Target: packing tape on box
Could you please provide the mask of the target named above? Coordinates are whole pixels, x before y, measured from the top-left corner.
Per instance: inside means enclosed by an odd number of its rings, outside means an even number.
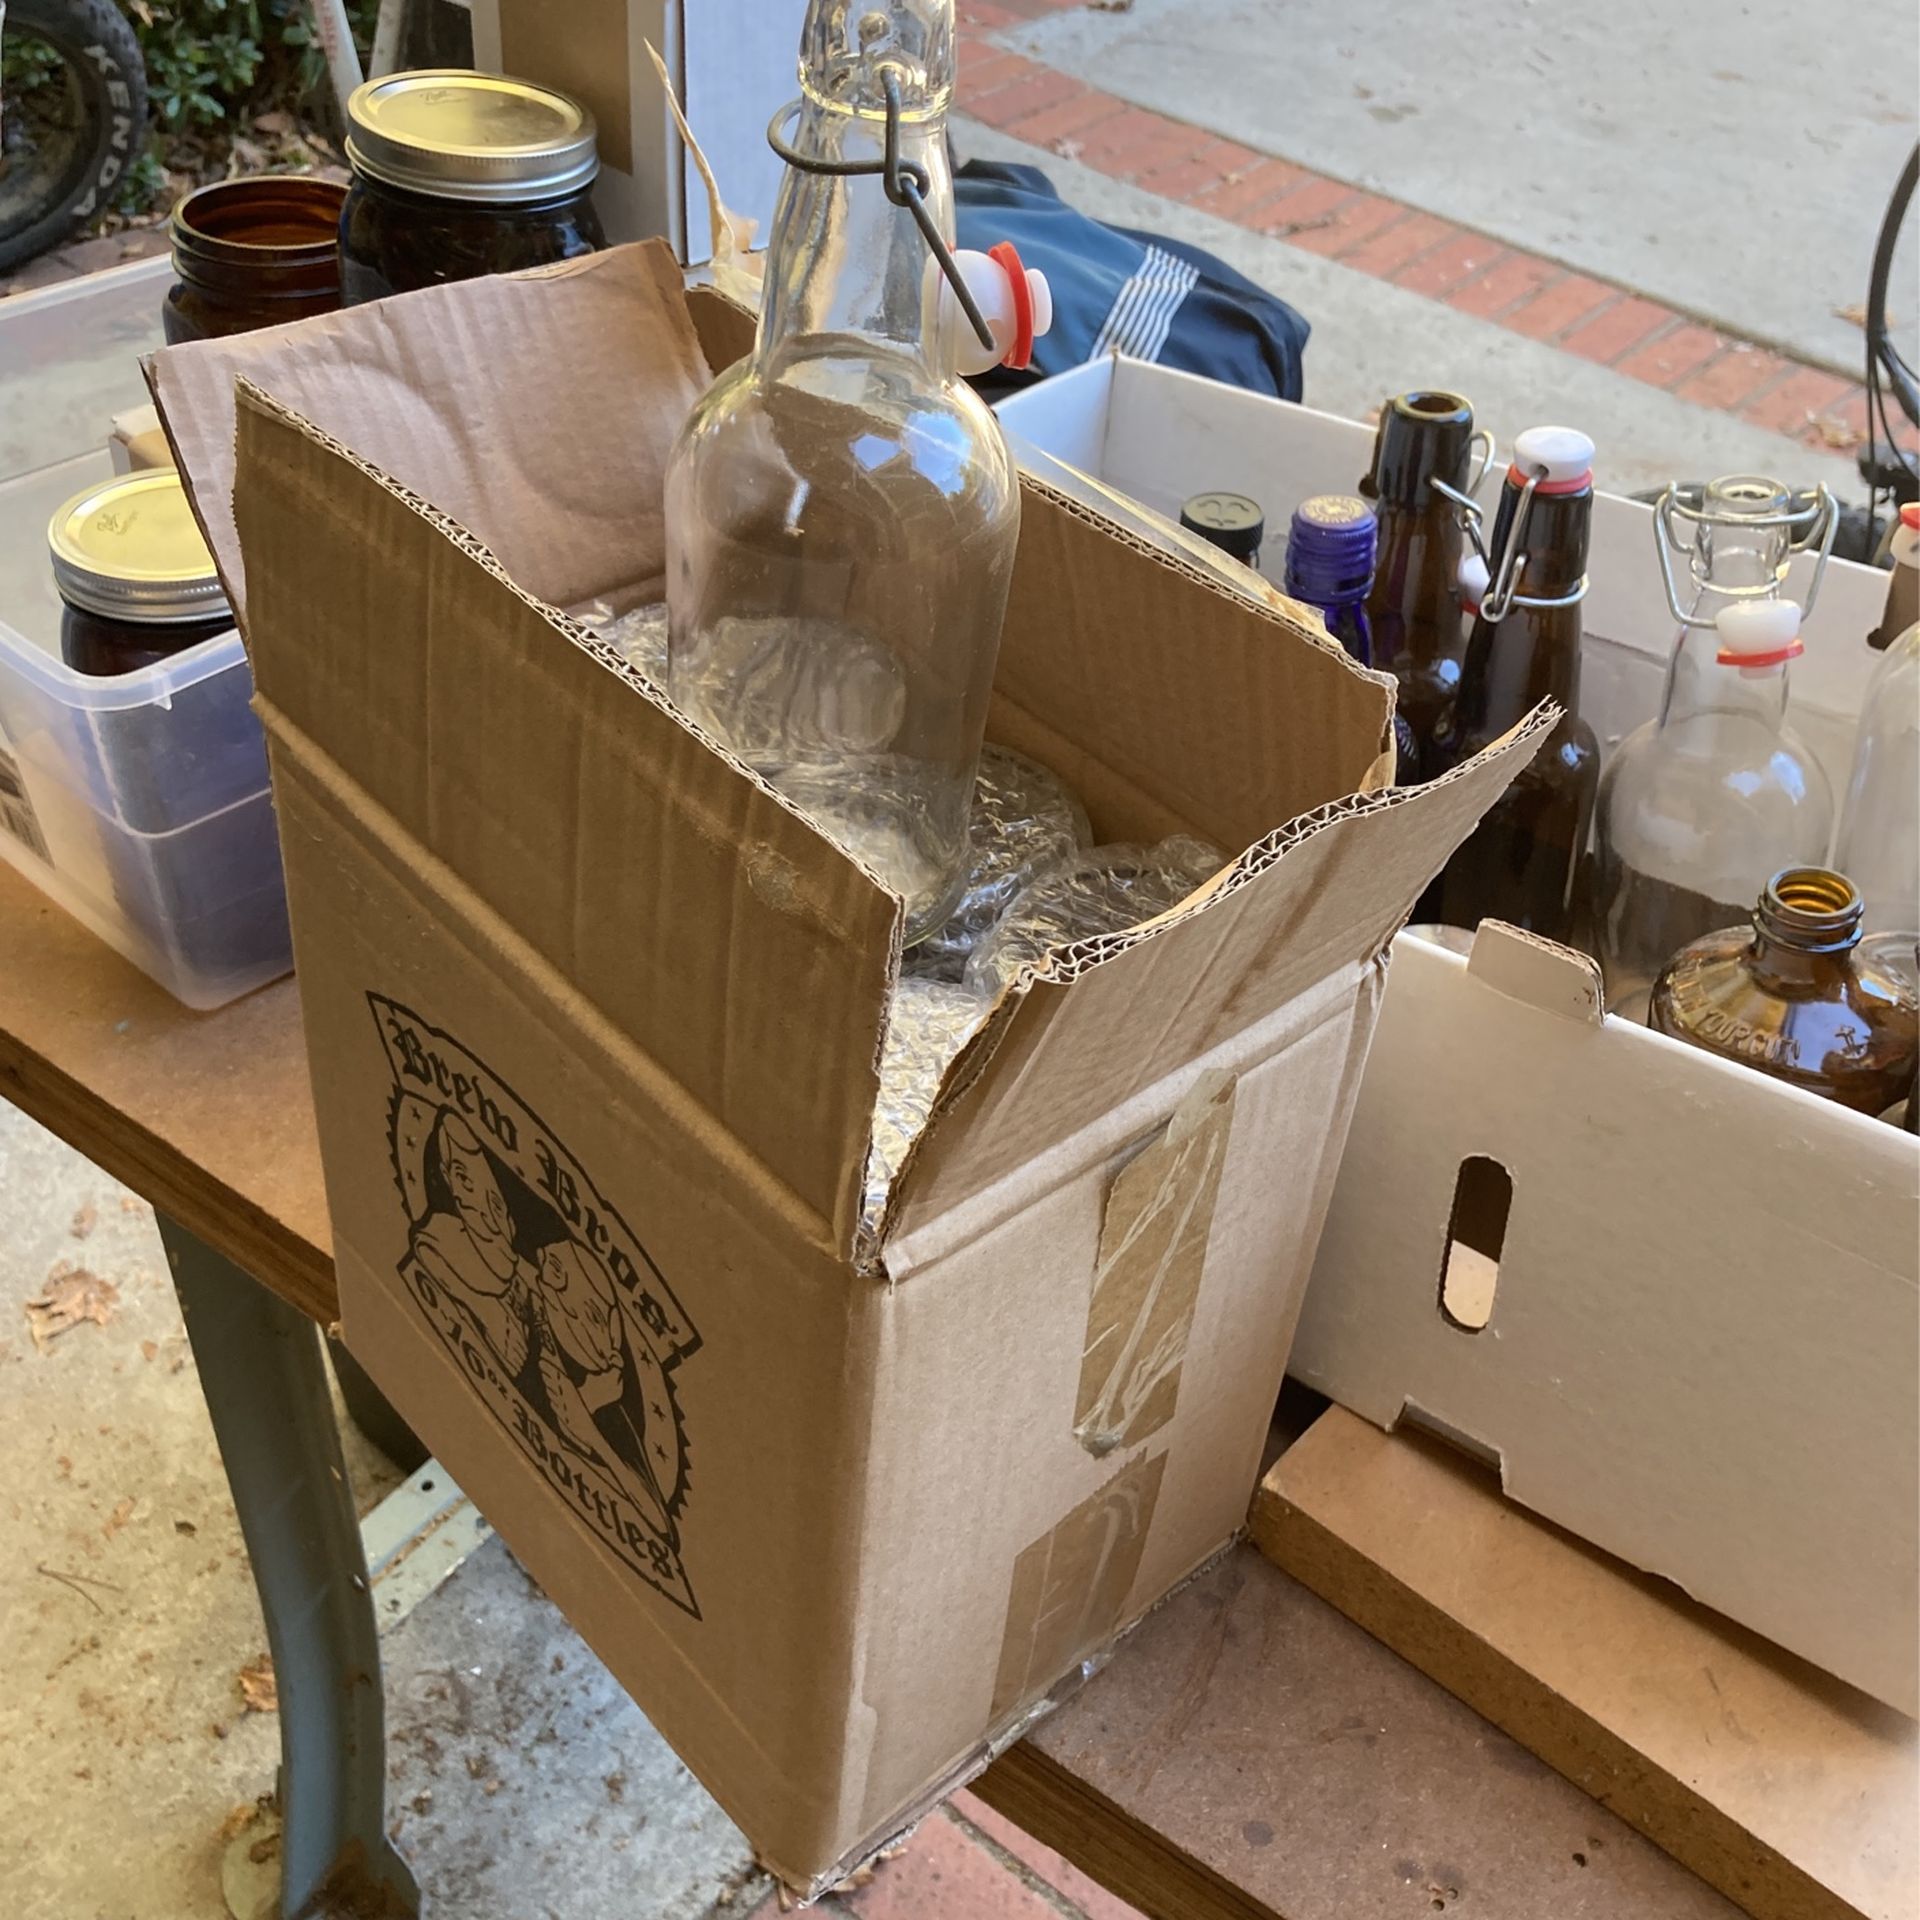
[[[1092,1289],[1075,1416],[1074,1436],[1096,1458],[1142,1442],[1171,1421],[1193,1321],[1234,1109],[1236,1079],[1218,1070],[1200,1075],[1158,1136],[1119,1172],[1107,1195]],[[1067,1669],[1107,1646],[1122,1621],[1151,1524],[1167,1456],[1163,1453],[1137,1456],[1025,1550],[1015,1560],[992,1710],[996,1720],[1055,1684]]]
[[[1016,1560],[991,1711],[995,1721],[1033,1699],[1037,1690],[1053,1688],[1066,1670],[1106,1647],[1122,1621],[1126,1599],[1137,1575],[1164,1472],[1166,1454],[1138,1457],[1020,1553]]]
[[[1119,1173],[1106,1200],[1076,1406],[1075,1435],[1096,1458],[1143,1440],[1171,1420],[1195,1311],[1234,1108],[1235,1080],[1216,1069],[1200,1076],[1176,1109],[1161,1136]]]

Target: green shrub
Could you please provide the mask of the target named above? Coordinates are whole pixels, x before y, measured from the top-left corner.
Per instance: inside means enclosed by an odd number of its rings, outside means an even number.
[[[275,107],[293,107],[325,87],[325,68],[305,0],[124,0],[147,61],[152,128],[163,135],[213,129],[225,123],[243,132],[246,116]],[[371,40],[378,0],[348,0],[348,16],[363,50]]]

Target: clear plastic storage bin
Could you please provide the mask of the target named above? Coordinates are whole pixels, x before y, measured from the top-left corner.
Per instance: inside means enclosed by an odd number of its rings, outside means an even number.
[[[191,1008],[213,1008],[289,971],[292,955],[262,730],[251,709],[252,679],[237,632],[213,638],[145,669],[104,679],[76,674],[59,657],[61,610],[46,551],[46,525],[62,502],[111,471],[104,450],[0,482],[0,856]]]

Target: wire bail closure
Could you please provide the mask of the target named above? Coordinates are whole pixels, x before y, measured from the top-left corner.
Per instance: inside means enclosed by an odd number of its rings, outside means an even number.
[[[1770,580],[1745,586],[1714,586],[1714,593],[1725,601],[1765,598],[1777,595],[1793,558],[1818,544],[1813,571],[1801,600],[1803,615],[1812,610],[1833,546],[1839,522],[1838,504],[1825,483],[1817,485],[1804,507],[1791,501],[1785,509],[1770,513],[1738,514],[1711,512],[1705,507],[1705,489],[1669,482],[1653,506],[1657,550],[1669,611],[1686,628],[1713,629],[1716,620],[1692,615],[1683,604],[1671,560],[1674,553],[1692,551],[1699,528],[1735,525],[1749,530],[1786,529],[1790,533],[1785,554]]]
[[[1589,576],[1584,573],[1569,592],[1558,596],[1525,595],[1515,591],[1515,583],[1526,556],[1523,539],[1535,495],[1547,472],[1540,468],[1527,477],[1497,569],[1483,536],[1484,511],[1470,496],[1493,462],[1495,448],[1491,434],[1485,437],[1486,457],[1465,493],[1437,479],[1430,483],[1456,504],[1463,529],[1476,556],[1487,569],[1490,583],[1479,601],[1478,615],[1497,624],[1515,607],[1537,610],[1554,610],[1578,604],[1589,592]]]
[[[909,211],[983,348],[997,349],[997,342],[926,203],[930,183],[924,167],[900,157],[901,108],[898,76],[889,69],[881,75],[886,101],[884,155],[878,160],[829,160],[801,152],[785,136],[786,125],[803,111],[804,103],[797,99],[782,107],[770,121],[766,135],[771,148],[785,164],[800,171],[831,177],[880,176],[888,201]]]

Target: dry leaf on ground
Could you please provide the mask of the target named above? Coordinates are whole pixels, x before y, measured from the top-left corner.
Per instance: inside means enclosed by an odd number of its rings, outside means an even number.
[[[257,1806],[253,1803],[242,1803],[232,1807],[216,1829],[216,1839],[223,1844],[232,1840],[256,1818]]]
[[[36,1347],[44,1349],[49,1341],[85,1320],[104,1327],[112,1317],[119,1297],[119,1286],[86,1268],[59,1261],[51,1270],[40,1294],[24,1302],[24,1309]]]
[[[116,1505],[101,1530],[104,1538],[111,1539],[134,1515],[136,1503],[133,1497],[123,1497]]]
[[[277,1686],[270,1655],[264,1653],[240,1669],[237,1677],[240,1694],[246,1711],[256,1713],[277,1712]]]
[[[75,1239],[85,1239],[91,1234],[97,1222],[97,1209],[93,1202],[89,1201],[82,1204],[73,1214],[70,1224],[70,1232]]]
[[[1849,450],[1864,444],[1866,435],[1847,421],[1833,416],[1820,416],[1812,419],[1811,423],[1818,438],[1827,447],[1839,450]]]

